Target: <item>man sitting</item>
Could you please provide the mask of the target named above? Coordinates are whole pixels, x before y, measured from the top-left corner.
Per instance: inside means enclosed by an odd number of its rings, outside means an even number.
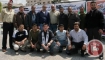
[[[32,28],[29,33],[29,39],[27,40],[29,40],[31,45],[30,50],[32,52],[35,50],[37,50],[37,52],[40,52],[40,45],[38,41],[38,38],[40,30],[38,29],[37,28],[37,24],[33,24],[32,27]]]
[[[50,55],[53,55],[53,49],[54,45],[53,44],[53,40],[52,40],[54,36],[54,35],[50,29],[49,31],[49,27],[48,24],[43,24],[43,29],[40,33],[39,37],[40,43],[43,49],[43,52],[45,52],[49,50],[50,51]]]
[[[24,25],[22,24],[20,24],[17,30],[15,30],[13,34],[14,44],[13,42],[14,49],[17,55],[18,53],[19,48],[23,51],[25,52],[26,50],[25,49],[27,45],[28,42],[27,37],[28,35],[27,30],[24,29]]]
[[[75,46],[74,51],[75,52],[79,53],[78,52],[79,48],[81,51],[81,56],[84,57],[84,53],[86,49],[86,46],[88,42],[88,37],[85,32],[85,31],[79,28],[79,22],[75,22],[74,25],[74,29],[70,31],[70,37],[72,38],[71,45],[72,47],[74,45]],[[69,48],[69,52],[70,54],[71,47],[69,45],[68,50]]]
[[[62,24],[59,25],[59,30],[56,31],[55,36],[57,41],[57,45],[60,46],[59,48],[59,52],[60,54],[63,50],[63,47],[66,47],[68,43],[68,34],[69,36],[68,31],[64,30],[64,25]]]

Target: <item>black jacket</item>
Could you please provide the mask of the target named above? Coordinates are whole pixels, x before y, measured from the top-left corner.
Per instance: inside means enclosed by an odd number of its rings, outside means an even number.
[[[64,29],[67,30],[68,26],[68,16],[66,14],[62,13],[63,14],[60,13],[59,17],[58,15],[59,25],[62,24],[64,25]]]
[[[102,13],[96,9],[92,12],[93,11],[91,11],[86,14],[85,21],[86,19],[85,24],[85,28],[89,29],[90,28],[96,28],[103,29],[104,23],[103,24],[104,17]]]
[[[36,23],[37,24],[36,18],[35,17],[35,21],[33,22],[32,23],[32,18],[33,12],[31,10],[26,16],[26,22],[25,20],[26,24],[26,27],[29,27],[31,30],[32,24]],[[36,12],[35,15],[36,16]]]

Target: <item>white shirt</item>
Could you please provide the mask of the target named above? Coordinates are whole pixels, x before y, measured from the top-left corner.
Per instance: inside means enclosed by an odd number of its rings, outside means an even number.
[[[70,35],[73,39],[73,42],[79,43],[78,42],[84,41],[84,44],[87,44],[88,42],[88,37],[85,32],[84,30],[80,29],[79,30],[77,33],[74,29],[70,31]]]

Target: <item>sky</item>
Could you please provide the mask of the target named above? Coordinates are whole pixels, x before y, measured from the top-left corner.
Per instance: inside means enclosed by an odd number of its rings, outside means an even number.
[[[13,3],[22,3],[24,6],[26,4],[26,0],[13,0]],[[0,0],[2,3],[8,3],[9,0]]]

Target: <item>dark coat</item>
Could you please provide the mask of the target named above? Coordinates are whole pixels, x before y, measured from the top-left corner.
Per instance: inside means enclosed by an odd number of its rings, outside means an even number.
[[[37,22],[38,25],[45,23],[48,24],[50,23],[50,19],[49,12],[46,11],[45,14],[41,11],[37,13],[37,18],[36,16]]]
[[[69,28],[71,29],[69,30],[74,29],[74,23],[76,22],[80,22],[80,18],[79,17],[76,13],[72,12],[70,15],[68,12],[68,28]]]
[[[89,29],[90,28],[96,28],[103,29],[104,23],[103,24],[104,18],[104,17],[102,13],[96,9],[92,12],[93,11],[91,11],[86,14],[86,16],[85,21],[86,19],[85,24],[85,28]]]
[[[26,19],[26,27],[29,27],[31,30],[32,24],[36,23],[37,25],[36,17],[34,21],[33,23],[32,18],[33,12],[31,10],[28,14],[27,12]],[[36,16],[36,12],[35,15]]]
[[[68,16],[64,13],[61,14],[60,12],[60,15],[58,17],[59,25],[62,24],[64,25],[64,29],[67,30],[68,26]]]
[[[25,27],[25,20],[26,14],[25,13],[21,13],[19,12],[15,15],[14,20],[14,24],[16,28],[21,24],[23,24]]]

